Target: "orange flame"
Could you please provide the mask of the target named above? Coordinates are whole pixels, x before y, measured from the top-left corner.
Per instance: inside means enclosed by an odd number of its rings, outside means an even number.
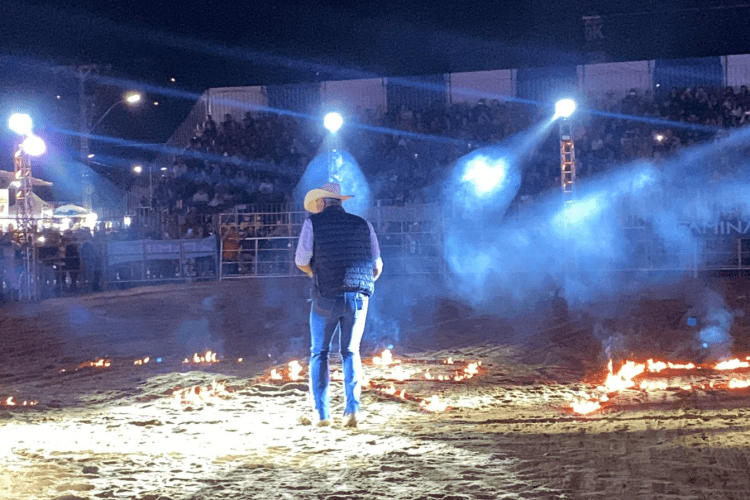
[[[629,361],[625,362],[616,375],[612,370],[612,361],[610,360],[608,364],[608,370],[609,372],[603,386],[598,387],[599,390],[605,392],[614,392],[633,387],[635,383],[633,380],[634,377],[644,372],[645,368],[645,364]]]
[[[437,395],[433,395],[429,400],[422,400],[420,403],[420,407],[425,410],[432,412],[444,411],[448,408],[448,404],[440,401],[439,397]]]
[[[736,379],[731,379],[728,384],[728,389],[746,388],[750,387],[750,380],[746,380],[738,379],[734,378]]]
[[[293,360],[288,363],[289,369],[289,376],[290,380],[295,381],[299,380],[302,378],[300,374],[303,368],[297,360]]]
[[[135,366],[140,366],[146,364],[150,361],[150,357],[143,357],[145,358],[135,360],[134,363]]]
[[[182,389],[176,389],[173,393],[173,400],[178,403],[187,404],[197,404],[207,402],[209,398],[218,397],[225,397],[229,396],[229,392],[226,391],[226,385],[222,382],[218,382],[214,379],[212,383],[204,387],[199,385],[194,386]]]
[[[82,363],[77,366],[76,370],[89,367],[96,368],[102,367],[106,368],[111,366],[111,361],[106,358],[98,358],[94,361],[87,361]]]
[[[38,401],[29,401],[23,400],[25,401],[19,402],[15,401],[13,396],[9,396],[5,401],[0,402],[0,405],[5,406],[34,406],[38,404]]]
[[[585,414],[590,413],[597,410],[601,408],[601,403],[597,401],[582,399],[574,401],[570,406],[576,413]]]
[[[746,368],[750,367],[750,362],[746,361],[742,361],[736,358],[718,363],[714,366],[714,369],[719,370],[734,370],[740,368]]]
[[[391,351],[389,349],[385,349],[380,356],[376,356],[372,358],[373,364],[377,366],[388,366],[394,362]]]
[[[192,360],[188,358],[185,358],[182,363],[184,364],[193,363],[218,363],[217,357],[217,353],[210,350],[207,350],[205,354],[201,356],[197,353],[194,353]]]

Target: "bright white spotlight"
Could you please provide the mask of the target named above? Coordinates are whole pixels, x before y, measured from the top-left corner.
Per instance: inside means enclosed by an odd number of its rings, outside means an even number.
[[[98,219],[98,215],[94,212],[91,212],[85,216],[85,220],[83,224],[86,227],[92,230],[94,229],[97,223]]]
[[[33,123],[31,117],[27,114],[15,113],[10,116],[8,123],[9,128],[14,132],[19,135],[25,136],[31,134],[32,130]]]
[[[506,165],[504,161],[500,160],[490,160],[490,158],[482,156],[477,156],[467,163],[463,174],[462,181],[472,183],[477,195],[482,196],[487,195],[498,187],[506,177]]]
[[[133,92],[128,94],[125,98],[125,99],[128,103],[133,104],[138,103],[141,99],[141,94],[136,92]]]
[[[343,124],[343,117],[338,113],[334,112],[330,112],[325,115],[324,120],[324,127],[332,133],[336,133],[340,129]]]
[[[137,174],[138,174],[142,173],[142,169],[143,170],[141,165],[136,165],[134,166],[133,167],[133,172]]]
[[[40,156],[46,152],[46,145],[43,140],[39,137],[33,135],[29,135],[21,144],[21,148],[27,155],[32,156]]]
[[[572,99],[567,98],[557,101],[555,108],[555,113],[556,117],[568,118],[575,112],[576,108],[576,102]]]

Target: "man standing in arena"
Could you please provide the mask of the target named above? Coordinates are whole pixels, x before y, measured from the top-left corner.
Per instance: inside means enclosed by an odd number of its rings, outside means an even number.
[[[377,237],[371,224],[362,218],[345,211],[341,203],[353,197],[341,194],[340,184],[328,183],[319,188],[309,191],[304,198],[304,208],[313,214],[304,222],[296,251],[295,260],[297,267],[313,279],[312,302],[310,315],[311,353],[309,368],[310,387],[317,419],[317,425],[322,427],[331,425],[329,402],[329,371],[328,356],[333,335],[338,327],[344,376],[344,426],[356,428],[360,409],[361,373],[360,342],[364,331],[369,299],[374,290],[374,282],[379,278],[383,267]]]

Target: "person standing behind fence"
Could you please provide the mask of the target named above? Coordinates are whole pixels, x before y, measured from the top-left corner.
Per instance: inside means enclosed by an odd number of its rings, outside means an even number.
[[[318,426],[329,426],[331,422],[329,403],[329,352],[334,333],[339,328],[339,342],[344,375],[344,411],[345,427],[356,427],[359,419],[361,384],[361,362],[359,350],[366,320],[369,299],[374,290],[374,283],[381,274],[383,265],[376,234],[371,224],[365,220],[344,210],[341,203],[353,196],[341,195],[340,184],[329,183],[311,191],[305,196],[304,207],[313,214],[304,222],[296,251],[295,260],[297,267],[313,279],[310,319],[311,353],[309,368],[309,380]]]

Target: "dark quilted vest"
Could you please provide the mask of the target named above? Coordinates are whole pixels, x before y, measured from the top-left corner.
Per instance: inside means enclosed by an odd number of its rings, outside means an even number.
[[[309,216],[313,227],[313,251],[312,266],[318,293],[324,297],[331,297],[344,292],[363,292],[369,296],[374,292],[373,266],[369,226],[365,220],[355,215],[345,212],[343,208],[338,206],[329,206],[320,213]]]

